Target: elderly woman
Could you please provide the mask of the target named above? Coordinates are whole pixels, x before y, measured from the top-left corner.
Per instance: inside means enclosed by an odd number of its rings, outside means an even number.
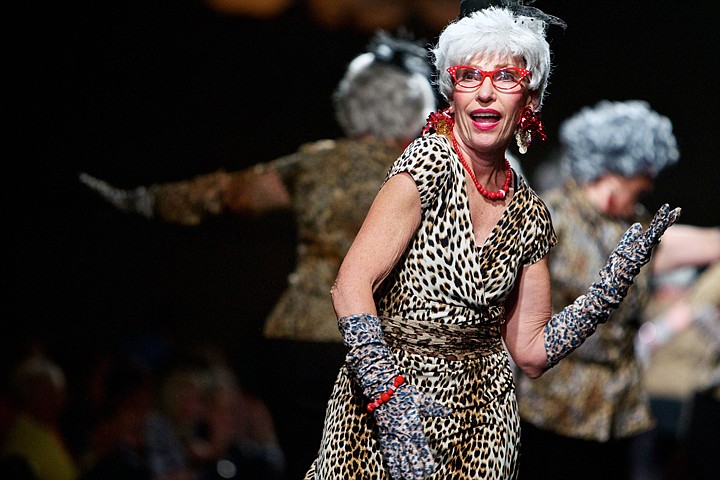
[[[558,366],[536,381],[519,376],[518,396],[522,425],[522,478],[538,478],[536,472],[543,471],[543,478],[623,479],[631,476],[632,439],[652,428],[653,422],[634,347],[634,340],[651,293],[651,277],[679,267],[702,267],[720,260],[720,233],[718,229],[676,224],[667,230],[648,267],[635,278],[635,284],[622,304],[589,340],[571,354]],[[680,158],[670,119],[656,112],[643,100],[605,101],[586,107],[565,121],[559,130],[562,149],[561,166],[568,176],[564,184],[543,194],[551,212],[558,241],[549,262],[552,284],[552,308],[556,312],[583,292],[614,247],[616,240],[633,222],[646,220],[648,215],[638,198],[651,189],[656,176]],[[603,459],[587,469],[588,459]]]
[[[432,115],[425,136],[414,141],[393,165],[339,271],[331,294],[348,353],[329,402],[320,450],[305,479],[370,478],[417,479],[511,479],[517,476],[519,425],[512,372],[503,341],[516,364],[530,377],[538,377],[584,341],[620,302],[665,229],[674,222],[680,211],[663,207],[645,232],[638,223],[628,230],[589,291],[559,313],[551,317],[547,255],[556,239],[545,204],[507,164],[504,154],[515,133],[521,151],[544,132],[537,116],[550,70],[550,50],[544,34],[548,23],[558,20],[530,7],[509,5],[493,6],[483,2],[462,2],[460,18],[444,29],[433,52],[441,90],[450,104],[448,111]]]

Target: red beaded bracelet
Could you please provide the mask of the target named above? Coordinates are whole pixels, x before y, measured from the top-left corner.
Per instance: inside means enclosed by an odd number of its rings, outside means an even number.
[[[393,384],[390,388],[380,395],[378,399],[373,402],[367,404],[367,411],[372,412],[384,403],[388,402],[394,393],[397,388],[405,382],[405,378],[399,375],[395,377]]]

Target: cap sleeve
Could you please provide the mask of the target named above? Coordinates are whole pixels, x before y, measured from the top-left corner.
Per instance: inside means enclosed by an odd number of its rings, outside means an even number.
[[[525,254],[522,260],[522,266],[528,266],[534,264],[548,254],[550,250],[557,242],[557,237],[553,225],[550,212],[547,206],[541,198],[529,187],[525,185],[529,192],[528,210],[524,227],[526,231],[524,237],[527,240],[524,248]]]
[[[426,209],[438,195],[439,187],[445,183],[450,172],[450,166],[451,146],[446,137],[432,134],[413,141],[391,167],[386,177],[385,182],[398,173],[408,173],[414,180],[420,196],[422,209]]]

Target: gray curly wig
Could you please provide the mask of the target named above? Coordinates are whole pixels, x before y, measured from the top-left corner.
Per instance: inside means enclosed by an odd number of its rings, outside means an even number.
[[[525,62],[524,67],[532,72],[530,80],[529,90],[536,92],[538,105],[535,109],[540,109],[548,82],[551,66],[551,54],[549,44],[545,37],[547,24],[543,19],[514,13],[510,9],[491,6],[471,13],[451,23],[444,29],[432,51],[437,72],[437,83],[440,93],[448,100],[452,99],[453,81],[446,69],[452,66],[466,64],[477,55],[496,57],[503,57],[509,55],[521,57]]]
[[[346,136],[351,138],[369,135],[380,138],[402,141],[414,138],[421,132],[429,114],[438,107],[432,85],[428,50],[411,41],[390,36],[383,32],[376,34],[369,47],[369,51],[359,55],[352,60],[333,95],[333,101],[337,119]]]
[[[666,167],[678,161],[679,151],[670,120],[652,110],[647,102],[639,100],[617,101],[602,100],[592,107],[585,107],[562,123],[559,132],[562,149],[561,165],[568,174],[580,184],[591,182],[608,173],[615,173],[627,177],[631,177],[643,174],[653,178]]]

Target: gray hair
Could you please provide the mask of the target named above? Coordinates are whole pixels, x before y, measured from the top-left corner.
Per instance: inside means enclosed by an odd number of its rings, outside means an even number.
[[[437,108],[436,99],[429,76],[402,68],[394,64],[378,60],[375,54],[368,52],[356,57],[351,63],[333,95],[336,117],[346,136],[353,137],[368,135],[380,138],[404,141],[418,136],[429,114]]]
[[[632,177],[643,174],[653,178],[666,167],[678,161],[680,155],[670,120],[651,109],[647,102],[639,100],[617,101],[602,100],[592,107],[585,107],[562,123],[559,130],[560,141],[563,150],[561,163],[566,172],[579,183],[591,182],[608,173],[614,173],[627,177]]]
[[[437,81],[440,93],[448,100],[452,100],[453,84],[451,76],[447,71],[450,66],[465,64],[477,55],[503,57],[509,55],[521,57],[525,62],[524,67],[532,71],[529,88],[536,93],[538,101],[537,110],[541,107],[551,68],[551,54],[549,44],[544,36],[548,24],[542,19],[513,13],[510,9],[494,7],[490,7],[472,13],[448,25],[440,35],[437,45],[432,51],[438,76]]]

